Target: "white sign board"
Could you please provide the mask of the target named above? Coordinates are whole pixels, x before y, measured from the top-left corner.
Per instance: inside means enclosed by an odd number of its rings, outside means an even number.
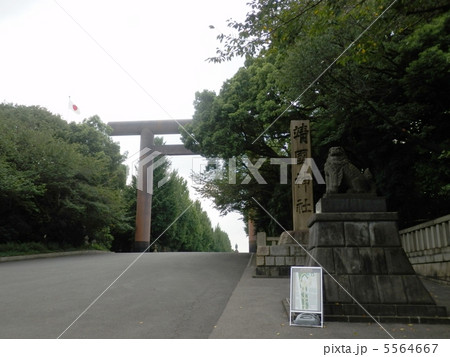
[[[291,266],[290,291],[290,325],[301,326],[323,327],[323,301],[322,278],[322,267],[299,267]]]

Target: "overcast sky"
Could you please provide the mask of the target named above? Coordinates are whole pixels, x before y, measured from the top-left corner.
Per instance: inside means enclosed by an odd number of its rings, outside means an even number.
[[[214,56],[219,43],[216,37],[220,32],[227,32],[226,19],[243,20],[248,11],[245,0],[117,0],[0,0],[0,41],[2,48],[0,59],[0,101],[7,103],[41,106],[69,121],[80,121],[93,115],[99,115],[104,122],[133,120],[180,119],[191,119],[194,111],[193,104],[195,92],[207,89],[218,92],[226,79],[231,78],[243,63],[242,58],[222,65],[205,62],[206,58]],[[237,213],[222,217],[205,201],[201,203],[215,226],[218,222],[222,229],[228,233],[233,246],[237,243],[240,251],[248,251],[248,242],[244,230],[244,224]],[[172,166],[191,183],[189,175],[191,169],[198,170],[202,164],[200,157],[172,157]],[[123,151],[131,156],[139,151],[139,139],[135,137],[116,137]],[[68,108],[68,97],[80,108],[80,115],[70,112]],[[165,137],[167,144],[180,142],[177,136]]]

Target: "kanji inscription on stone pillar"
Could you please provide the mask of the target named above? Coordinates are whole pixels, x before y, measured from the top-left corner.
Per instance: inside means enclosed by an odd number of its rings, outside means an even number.
[[[310,179],[298,178],[299,174],[303,164],[307,158],[311,158],[310,124],[309,120],[292,120],[290,126],[291,148],[291,156],[297,159],[297,163],[292,166],[292,191],[293,213],[293,231],[307,230],[308,228],[307,224],[308,220],[314,212],[313,205],[313,188],[312,175],[310,175]]]

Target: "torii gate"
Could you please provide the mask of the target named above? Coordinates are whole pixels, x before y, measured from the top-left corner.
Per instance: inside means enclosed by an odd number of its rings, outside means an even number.
[[[196,155],[184,147],[184,145],[154,145],[154,135],[175,134],[180,134],[180,128],[192,121],[190,118],[186,120],[163,120],[141,121],[132,121],[110,122],[108,124],[113,130],[110,136],[119,136],[140,135],[140,157],[144,152],[157,151],[162,154],[169,155]],[[152,197],[152,192],[144,188],[153,188],[153,168],[144,170],[144,166],[151,166],[152,160],[139,160],[139,172],[142,177],[140,177],[143,189],[137,189],[137,196],[136,227],[134,246],[134,250],[140,252],[147,250],[150,244],[151,219]]]

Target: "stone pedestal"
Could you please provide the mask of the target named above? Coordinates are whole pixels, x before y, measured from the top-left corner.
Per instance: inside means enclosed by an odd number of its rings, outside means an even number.
[[[320,200],[317,206],[318,212],[307,222],[310,228],[308,250],[310,254],[306,260],[306,266],[316,266],[321,265],[324,269],[324,311],[330,321],[330,316],[363,316],[369,313],[380,320],[387,317],[410,316],[446,316],[446,308],[438,306],[415,273],[400,243],[397,224],[397,213],[387,212],[384,198],[361,195],[355,196],[344,195],[329,195]],[[363,305],[364,310],[357,304]]]

